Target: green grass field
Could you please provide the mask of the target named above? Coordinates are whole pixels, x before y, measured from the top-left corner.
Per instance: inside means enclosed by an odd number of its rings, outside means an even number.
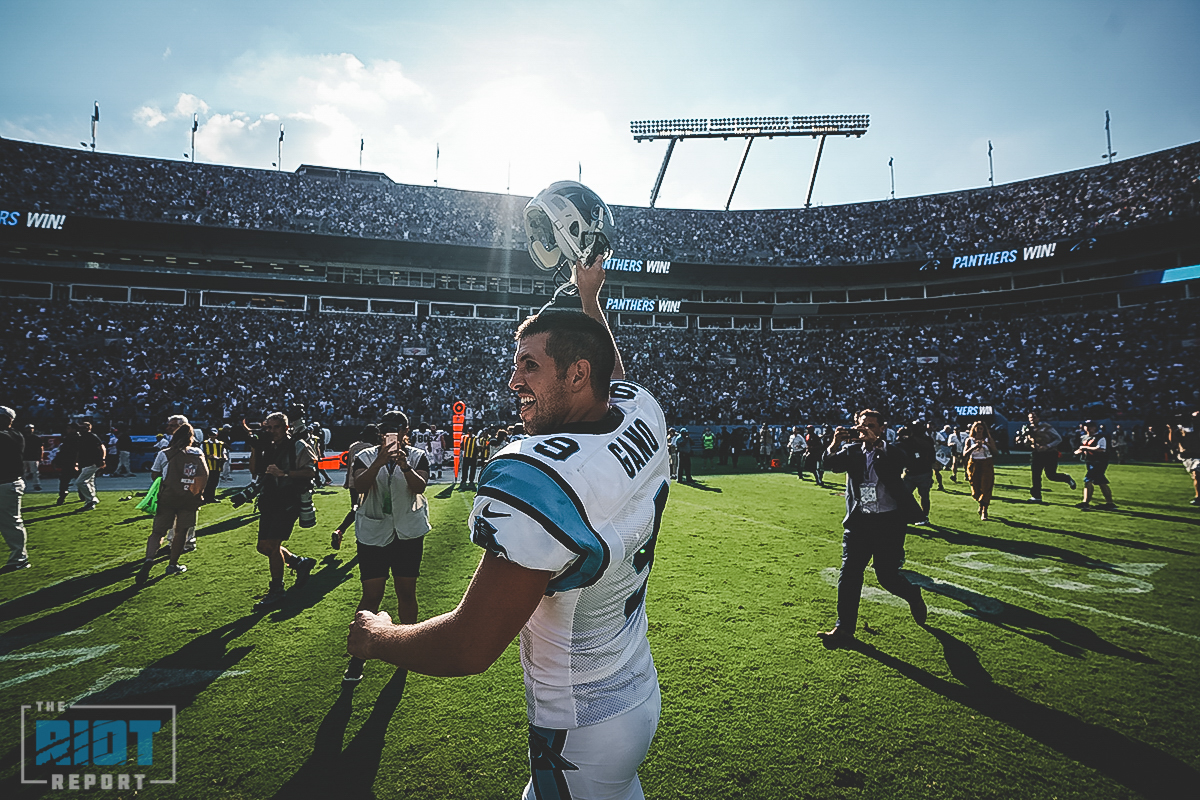
[[[662,684],[663,718],[640,779],[652,798],[1187,798],[1200,796],[1200,607],[1196,599],[1200,557],[1200,512],[1187,504],[1191,484],[1178,464],[1110,467],[1119,513],[1077,511],[1079,494],[1055,483],[1044,507],[1027,504],[1028,469],[1016,464],[998,469],[993,521],[980,522],[963,482],[934,493],[933,528],[909,530],[906,570],[927,589],[929,627],[917,627],[904,604],[879,590],[868,569],[856,650],[826,651],[814,634],[833,625],[843,497],[783,473],[710,475],[698,464],[699,486],[672,486],[649,589],[650,638]],[[25,496],[33,569],[0,577],[0,785],[6,798],[52,793],[20,783],[20,706],[42,700],[177,705],[177,784],[146,787],[142,796],[182,798],[515,798],[527,780],[525,703],[515,642],[486,674],[462,679],[434,679],[371,662],[363,683],[344,691],[345,636],[360,593],[352,546],[331,552],[327,534],[348,506],[344,491],[317,493],[318,527],[293,535],[293,550],[321,561],[310,582],[271,614],[250,610],[267,583],[266,560],[254,552],[256,522],[225,503],[201,509],[198,551],[184,557],[187,574],[163,579],[163,561],[140,592],[132,584],[150,522],[112,492],[88,515],[53,505],[53,494]],[[431,494],[432,522],[418,588],[422,619],[455,606],[481,554],[465,532],[471,494]]]

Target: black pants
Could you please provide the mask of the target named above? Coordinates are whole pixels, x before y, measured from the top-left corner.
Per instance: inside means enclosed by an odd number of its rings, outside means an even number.
[[[823,479],[824,471],[820,452],[808,451],[806,455],[807,469],[814,474],[817,484],[823,485]]]
[[[213,462],[215,466],[211,468],[209,474],[203,495],[204,500],[209,503],[216,502],[216,493],[220,479],[220,476],[225,463],[225,459],[218,459]]]
[[[679,462],[678,473],[676,477],[678,481],[692,481],[691,462],[691,453],[683,452],[679,452]]]
[[[475,475],[478,458],[463,458],[461,465],[462,469],[462,478],[460,486],[464,487],[475,482]]]
[[[1041,499],[1042,493],[1042,473],[1044,472],[1047,480],[1064,483],[1070,483],[1069,476],[1057,472],[1059,454],[1055,449],[1040,451],[1034,451],[1031,455],[1031,465],[1032,477],[1031,494],[1034,498]]]
[[[904,560],[904,542],[907,528],[898,511],[879,514],[857,514],[850,520],[852,527],[844,530],[842,563],[838,583],[837,598],[838,630],[852,635],[856,628],[864,571],[869,562],[874,558],[874,569],[880,586],[892,594],[911,601],[920,595],[920,589],[900,575],[898,571]]]
[[[59,476],[59,496],[66,496],[69,492],[69,484],[79,473],[78,467],[77,468],[61,469]]]

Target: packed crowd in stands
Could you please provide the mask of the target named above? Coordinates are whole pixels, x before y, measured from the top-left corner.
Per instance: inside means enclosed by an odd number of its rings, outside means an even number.
[[[454,400],[465,400],[475,421],[515,421],[515,407],[507,387],[513,350],[511,322],[334,313],[315,313],[0,299],[0,314],[8,321],[0,354],[0,373],[6,377],[2,402],[19,410],[21,417],[49,425],[81,416],[145,426],[178,412],[211,425],[305,402],[315,417],[332,424],[371,420],[390,407],[401,407],[416,419],[445,424]],[[654,390],[672,423],[841,422],[862,406],[883,408],[894,418],[944,421],[954,406],[988,404],[1017,420],[1032,406],[1049,418],[1078,419],[1084,407],[1097,404],[1124,418],[1159,418],[1200,407],[1196,378],[1197,300],[1183,300],[1111,311],[966,323],[783,332],[618,327],[617,335],[630,377]],[[403,348],[424,348],[424,356],[405,355]]]
[[[618,225],[617,255],[699,263],[791,265],[834,265],[936,257],[980,251],[993,244],[1041,242],[1100,234],[1129,226],[1161,222],[1196,214],[1200,190],[1200,142],[1107,165],[984,189],[829,207],[721,212],[613,206]],[[264,230],[308,232],[368,238],[522,249],[527,246],[520,214],[528,198],[358,179],[362,174],[300,174],[100,154],[0,139],[0,201],[26,211]]]

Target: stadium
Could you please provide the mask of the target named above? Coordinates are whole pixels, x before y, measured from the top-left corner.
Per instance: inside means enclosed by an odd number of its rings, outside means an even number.
[[[695,456],[696,481],[673,482],[646,602],[664,715],[640,776],[648,797],[1189,797],[1200,779],[1196,514],[1173,434],[1200,405],[1196,367],[1200,267],[1200,142],[1122,161],[983,189],[848,205],[729,212],[613,206],[618,229],[601,297],[630,378],[653,392],[674,428],[744,431],[731,459]],[[46,434],[82,419],[152,437],[176,413],[205,431],[301,403],[332,432],[332,456],[391,407],[446,430],[461,400],[469,428],[495,430],[519,419],[510,380],[515,326],[550,301],[557,283],[531,263],[522,212],[531,198],[396,183],[382,173],[304,165],[289,173],[92,152],[0,139],[0,306],[4,312],[5,403]],[[133,584],[150,519],[122,501],[148,486],[101,481],[97,511],[54,505],[52,488],[24,496],[31,568],[0,582],[0,686],[5,687],[3,781],[14,797],[53,792],[24,782],[24,702],[155,703],[173,709],[172,772],[148,797],[514,797],[529,775],[515,645],[488,672],[456,682],[374,668],[356,690],[338,683],[359,583],[351,550],[329,550],[328,530],[349,505],[340,487],[315,492],[318,525],[292,540],[319,563],[306,587],[270,613],[250,611],[263,566],[248,556],[256,524],[252,508],[219,503],[202,509],[187,576]],[[801,424],[831,431],[863,408],[879,408],[895,428],[920,418],[936,428],[984,419],[1002,433],[992,522],[978,523],[964,479],[934,493],[930,527],[910,529],[904,575],[927,592],[931,624],[914,626],[903,603],[867,581],[858,648],[828,653],[814,634],[833,618],[845,487],[839,474],[820,488],[787,466],[787,432]],[[1069,439],[1086,417],[1129,433],[1130,458],[1111,469],[1119,511],[1082,513],[1063,483],[1034,506],[1018,428],[1035,408]],[[429,492],[431,525],[420,587],[422,619],[453,609],[480,557],[467,532],[470,492],[456,491],[449,471]],[[1061,470],[1082,480],[1085,467],[1064,443]]]

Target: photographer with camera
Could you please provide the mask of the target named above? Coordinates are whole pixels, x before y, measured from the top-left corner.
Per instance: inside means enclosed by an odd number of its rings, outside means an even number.
[[[1076,483],[1068,474],[1058,472],[1059,452],[1058,447],[1062,440],[1061,434],[1050,424],[1042,421],[1037,411],[1030,411],[1028,415],[1028,425],[1024,427],[1019,443],[1031,447],[1031,472],[1032,476],[1030,498],[1033,503],[1042,503],[1042,475],[1049,481],[1067,483],[1072,490],[1076,489]]]
[[[916,490],[924,517],[914,524],[921,525],[929,525],[929,515],[931,507],[930,495],[933,483],[934,472],[937,462],[935,455],[935,444],[928,434],[928,427],[923,420],[913,420],[909,425],[898,431],[896,445],[907,453],[910,461],[903,474],[905,488],[911,493]]]
[[[382,445],[361,450],[350,464],[356,488],[362,493],[355,519],[355,532],[362,584],[362,597],[357,610],[378,613],[390,571],[393,577],[397,600],[397,620],[404,624],[416,624],[418,612],[415,590],[423,549],[423,538],[431,528],[428,517],[428,502],[424,495],[429,480],[430,466],[427,451],[408,445],[408,419],[402,411],[393,410],[385,413],[379,425]],[[362,680],[364,660],[352,656],[343,677],[348,683]]]
[[[296,587],[303,587],[316,563],[315,559],[298,557],[283,546],[300,517],[303,495],[311,490],[315,471],[315,457],[305,439],[290,437],[288,417],[280,412],[273,412],[263,421],[263,432],[252,450],[250,472],[260,487],[258,502],[260,514],[257,551],[268,558],[271,580],[267,593],[254,608],[260,610],[278,605],[284,599],[283,572],[285,564],[296,571]]]
[[[923,626],[927,616],[927,609],[919,587],[900,576],[907,525],[922,519],[922,510],[905,486],[901,473],[911,462],[904,449],[885,441],[882,415],[877,410],[865,409],[856,414],[854,428],[838,427],[823,460],[826,471],[846,473],[846,515],[843,521],[843,554],[837,589],[837,623],[832,630],[818,634],[829,649],[848,646],[854,642],[864,570],[873,557],[876,576],[881,587],[908,602],[913,619]]]
[[[145,558],[136,578],[136,585],[143,585],[148,581],[154,559],[162,546],[163,537],[170,530],[194,530],[197,520],[197,511],[203,500],[202,493],[210,475],[206,461],[201,450],[194,446],[193,427],[185,423],[176,427],[166,448],[160,451],[162,462],[162,481],[151,533],[147,540]],[[187,571],[187,566],[177,563],[184,550],[185,537],[175,536],[170,546],[170,557],[166,575],[180,574]]]

